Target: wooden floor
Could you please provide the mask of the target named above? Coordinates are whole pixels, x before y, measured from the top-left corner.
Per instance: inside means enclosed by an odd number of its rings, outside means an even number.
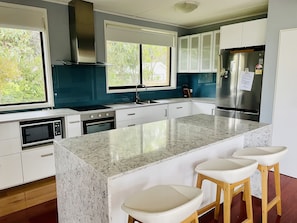
[[[268,223],[297,223],[297,179],[292,178],[282,175],[281,178],[282,200],[282,208],[283,212],[281,217],[277,216],[275,207],[269,212]],[[0,217],[0,223],[58,223],[58,218],[56,200],[54,200],[37,206],[12,214],[2,217]],[[234,223],[238,223],[242,222],[245,218],[245,205],[241,198],[241,193],[233,199],[231,214],[232,215],[231,222]],[[261,201],[257,198],[253,198],[253,203],[254,223],[261,223]],[[219,221],[213,220],[213,213],[212,211],[205,215],[199,218],[199,223],[214,223],[223,222],[222,213],[222,207],[220,213]],[[269,185],[272,185],[274,184],[273,178],[271,172],[269,175]],[[271,198],[274,194],[274,190],[269,190],[269,195]],[[272,186],[269,188],[273,188]]]

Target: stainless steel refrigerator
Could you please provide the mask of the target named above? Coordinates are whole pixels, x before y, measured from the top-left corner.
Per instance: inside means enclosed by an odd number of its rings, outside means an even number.
[[[262,82],[264,63],[264,47],[256,47],[258,48],[223,50],[221,49],[216,80],[216,115],[256,121],[259,121],[261,96]]]

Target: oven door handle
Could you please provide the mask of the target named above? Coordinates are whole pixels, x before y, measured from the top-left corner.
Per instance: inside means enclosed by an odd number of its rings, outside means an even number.
[[[85,124],[87,127],[90,126],[103,124],[107,123],[111,123],[115,121],[113,120],[107,120],[105,121],[100,121],[87,123]]]

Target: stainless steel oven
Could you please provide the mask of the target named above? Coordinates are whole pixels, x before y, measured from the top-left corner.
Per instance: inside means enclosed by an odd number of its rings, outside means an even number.
[[[114,129],[115,127],[115,112],[113,111],[108,111],[104,112],[96,112],[89,114],[81,114],[82,128],[84,129],[82,130],[83,134],[87,134],[104,131]]]

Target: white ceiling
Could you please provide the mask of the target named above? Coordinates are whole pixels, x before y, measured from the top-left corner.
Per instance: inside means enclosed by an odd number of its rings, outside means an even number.
[[[268,0],[196,0],[200,3],[198,8],[192,12],[188,13],[183,13],[175,9],[174,4],[181,1],[179,0],[85,0],[94,3],[94,10],[140,19],[178,26],[186,28],[192,28],[240,18],[267,13],[268,7]],[[68,4],[69,0],[44,0],[63,4]]]

